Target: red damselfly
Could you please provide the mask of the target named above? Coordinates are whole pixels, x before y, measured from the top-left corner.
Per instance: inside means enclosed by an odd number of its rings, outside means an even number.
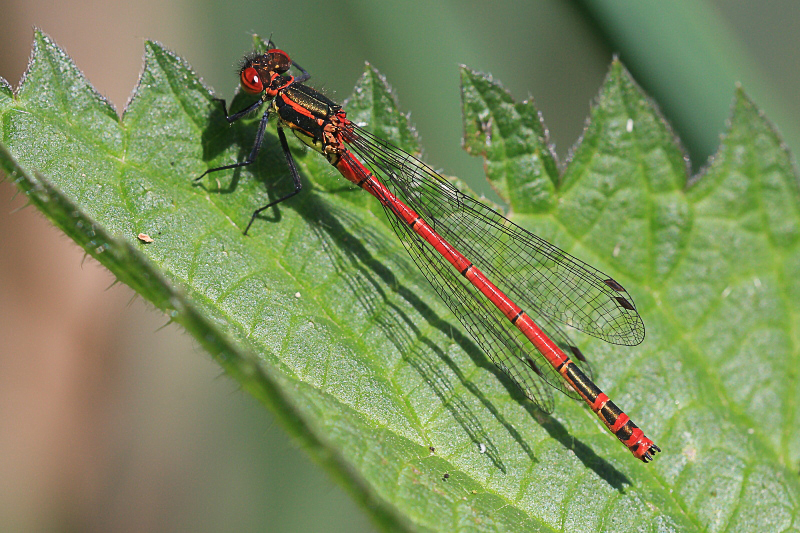
[[[299,193],[303,187],[283,129],[288,128],[304,143],[321,154],[347,179],[376,197],[384,208],[391,225],[422,273],[486,354],[542,411],[553,412],[552,388],[587,403],[605,425],[627,446],[634,456],[648,463],[660,449],[593,383],[586,359],[557,321],[611,343],[631,346],[643,342],[645,327],[629,295],[618,282],[553,245],[518,226],[484,204],[463,193],[421,161],[350,121],[342,107],[304,83],[311,75],[270,42],[266,53],[246,56],[240,70],[241,87],[248,93],[261,96],[254,103],[230,116],[221,101],[229,124],[269,103],[261,119],[251,153],[245,161],[210,169],[194,181],[212,172],[250,165],[258,155],[270,117],[277,116],[277,133],[294,185],[294,191],[254,211],[244,231],[246,235],[259,213]],[[287,74],[292,66],[301,74],[295,77]]]

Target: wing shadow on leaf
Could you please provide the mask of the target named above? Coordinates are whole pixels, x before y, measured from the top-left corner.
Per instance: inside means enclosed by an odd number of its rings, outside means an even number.
[[[360,240],[347,230],[346,226],[352,227],[359,222],[351,220],[348,212],[331,206],[315,193],[308,193],[290,205],[306,220],[317,235],[332,263],[351,288],[351,292],[368,315],[377,318],[377,324],[385,336],[403,356],[404,360],[419,373],[474,443],[486,443],[488,456],[501,471],[506,471],[500,454],[492,440],[467,404],[455,391],[455,385],[441,367],[443,362],[460,382],[495,418],[533,461],[537,461],[533,451],[524,438],[483,393],[462,371],[444,350],[418,329],[411,318],[391,302],[391,296],[385,293],[385,286],[392,287],[393,291],[412,306],[430,325],[464,350],[475,365],[493,373],[514,400],[524,405],[533,418],[555,439],[575,453],[579,460],[616,490],[620,492],[625,484],[631,484],[627,477],[592,451],[590,447],[570,435],[564,426],[532,404],[512,381],[489,360],[472,339],[443,319],[418,296],[413,289],[400,282],[393,272],[371,254]],[[376,308],[381,305],[387,305],[392,312],[378,313]]]
[[[413,321],[392,299],[385,291],[385,285],[395,288],[397,294],[408,301],[433,325],[469,353],[473,360],[481,356],[478,347],[437,316],[416,298],[417,302],[409,298],[414,293],[401,284],[393,274],[367,251],[363,244],[345,229],[340,219],[348,217],[347,212],[320,205],[321,209],[311,209],[305,215],[315,212],[315,220],[309,220],[312,229],[317,235],[339,276],[344,279],[358,303],[369,317],[373,317],[386,339],[402,354],[403,360],[409,364],[418,372],[474,443],[484,443],[487,448],[486,454],[501,471],[506,473],[506,467],[495,444],[489,434],[461,396],[457,394],[451,379],[441,366],[443,361],[459,380],[509,431],[532,460],[536,461],[533,452],[513,427],[505,421],[488,400],[466,377],[445,351],[422,332]],[[384,312],[379,311],[381,306],[386,306]],[[489,368],[485,361],[482,366]]]

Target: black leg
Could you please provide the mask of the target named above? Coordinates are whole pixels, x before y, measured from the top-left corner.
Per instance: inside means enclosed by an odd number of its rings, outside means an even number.
[[[263,141],[266,127],[269,119],[270,109],[267,109],[262,117],[252,150],[247,160],[240,162],[210,169],[205,172],[193,180],[196,182],[200,180],[206,175],[212,172],[246,166],[252,164],[257,156]],[[263,102],[259,101],[248,108],[229,117],[226,111],[226,117],[230,123],[258,107]]]
[[[289,149],[288,143],[283,129],[279,126],[277,129],[282,149],[294,183],[294,191],[264,206],[259,208],[254,211],[244,232],[245,236],[256,218],[261,212],[290,198],[299,193],[302,189],[302,183],[293,158]]]
[[[245,115],[255,110],[264,102],[261,98],[246,108],[234,114],[229,116],[226,107],[226,103],[224,99],[214,99],[222,104],[223,110],[226,116],[226,120],[230,123],[232,123],[240,118]]]
[[[295,77],[294,82],[297,83],[302,83],[310,79],[311,77],[310,73],[303,69],[300,65],[293,61],[292,60],[292,65],[301,72],[301,76]]]

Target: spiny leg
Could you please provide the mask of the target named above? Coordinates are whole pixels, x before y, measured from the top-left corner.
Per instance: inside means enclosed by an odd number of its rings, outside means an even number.
[[[230,123],[232,123],[240,118],[245,115],[255,110],[265,101],[261,98],[246,108],[232,115],[228,115],[228,112],[226,107],[226,103],[224,99],[216,98],[214,99],[222,104],[223,110],[226,116],[226,120]]]
[[[282,127],[278,126],[277,130],[283,152],[294,183],[294,191],[264,206],[259,208],[254,211],[244,232],[245,236],[256,218],[261,212],[290,198],[299,193],[302,189],[302,183],[295,163],[290,151],[286,137]]]
[[[298,64],[292,60],[292,65],[301,72],[301,76],[295,77],[294,79],[294,83],[302,83],[309,80],[311,78],[311,74],[304,69]]]
[[[267,109],[262,117],[255,140],[254,145],[248,158],[244,161],[214,168],[208,170],[193,180],[196,182],[200,180],[206,175],[212,172],[246,166],[252,164],[257,156],[263,142],[265,130],[269,119],[270,109]],[[232,122],[257,108],[262,103],[260,100],[246,109],[230,116],[225,115],[229,122]]]

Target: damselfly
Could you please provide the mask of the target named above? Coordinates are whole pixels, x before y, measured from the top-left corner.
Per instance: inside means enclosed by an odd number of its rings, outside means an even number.
[[[494,364],[512,379],[525,395],[547,413],[554,409],[552,388],[586,402],[608,428],[627,446],[634,456],[648,463],[660,449],[593,383],[586,359],[557,321],[611,343],[633,346],[644,340],[644,325],[627,291],[612,278],[513,223],[494,210],[462,192],[420,160],[376,136],[349,120],[341,106],[304,84],[311,75],[270,42],[266,53],[246,56],[240,70],[240,84],[247,93],[261,96],[254,103],[230,116],[222,103],[229,124],[269,103],[261,119],[251,153],[245,161],[210,169],[195,181],[209,173],[249,165],[257,158],[270,117],[277,116],[277,133],[294,185],[294,191],[255,210],[245,229],[245,235],[261,212],[299,193],[303,186],[283,129],[287,128],[324,157],[347,179],[376,197],[381,203],[396,234],[426,278]],[[287,74],[293,65],[301,75],[295,77]]]

